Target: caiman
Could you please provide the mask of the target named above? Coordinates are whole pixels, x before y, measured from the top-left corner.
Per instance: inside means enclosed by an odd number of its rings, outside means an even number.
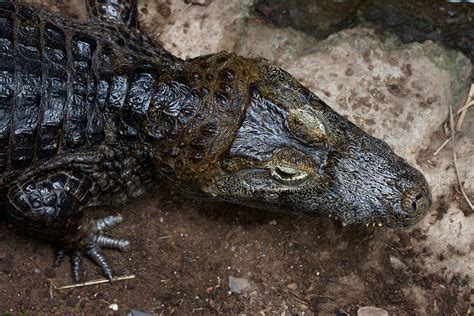
[[[103,255],[102,248],[128,249],[128,241],[110,237],[104,232],[123,220],[121,216],[92,219],[91,206],[119,204],[139,196],[158,183],[168,183],[178,190],[196,197],[230,202],[264,209],[331,216],[346,224],[358,223],[394,227],[401,227],[415,223],[427,213],[431,203],[430,191],[423,175],[394,153],[385,142],[370,136],[335,112],[325,103],[286,72],[262,58],[251,59],[224,52],[183,60],[171,55],[139,30],[136,0],[86,0],[88,21],[81,23],[22,3],[0,0],[0,190],[1,212],[21,231],[48,240],[58,249],[56,265],[67,255],[71,258],[73,278],[77,281],[81,278],[81,258],[88,257],[98,264],[107,278],[112,279],[112,269]]]

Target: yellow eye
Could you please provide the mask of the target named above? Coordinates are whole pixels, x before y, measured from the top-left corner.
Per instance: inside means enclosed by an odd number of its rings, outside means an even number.
[[[295,169],[291,167],[282,165],[278,165],[271,169],[271,175],[275,178],[281,181],[288,182],[292,182],[306,179],[309,175],[309,173],[299,170]]]
[[[328,135],[328,131],[322,120],[317,117],[312,111],[305,109],[292,109],[289,114],[288,121],[288,126],[295,136],[301,139],[308,141],[313,141],[320,142],[326,140]]]
[[[265,167],[269,170],[272,177],[281,182],[291,183],[300,182],[310,177],[313,177],[317,172],[314,160],[310,157],[294,149],[282,149],[274,153],[272,160],[266,163]]]

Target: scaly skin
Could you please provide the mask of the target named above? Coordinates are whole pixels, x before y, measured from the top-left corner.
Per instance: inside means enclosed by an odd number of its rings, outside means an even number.
[[[101,246],[126,250],[129,242],[105,236],[104,230],[120,222],[122,217],[111,217],[96,221],[92,220],[88,206],[118,204],[140,195],[158,181],[167,181],[178,189],[201,198],[220,200],[274,210],[281,209],[293,212],[309,212],[337,217],[344,223],[377,224],[398,227],[415,223],[428,211],[431,201],[427,183],[421,174],[392,152],[386,143],[370,136],[340,116],[283,70],[274,67],[263,59],[249,59],[225,52],[184,61],[173,56],[138,31],[135,2],[103,2],[87,1],[90,23],[78,24],[44,11],[0,0],[0,198],[10,219],[22,231],[52,241],[59,250],[57,263],[67,254],[71,255],[74,279],[79,280],[81,259],[84,254],[99,264],[108,278],[112,280],[112,271],[101,251]]]

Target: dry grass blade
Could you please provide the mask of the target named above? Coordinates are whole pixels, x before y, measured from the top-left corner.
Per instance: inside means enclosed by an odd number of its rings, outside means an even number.
[[[456,115],[456,116],[461,114],[462,113],[466,111],[472,106],[474,105],[474,101],[470,102],[469,102],[457,110]]]
[[[449,118],[451,133],[451,146],[453,151],[453,155],[454,165],[456,175],[461,192],[471,209],[472,210],[474,210],[474,207],[466,193],[465,193],[459,173],[457,165],[457,160],[456,149],[455,138],[454,119],[453,114],[452,107],[450,104]]]
[[[459,131],[461,130],[461,127],[465,117],[470,107],[474,105],[474,102],[470,102],[472,103],[469,103],[465,106],[461,108],[461,109],[457,112],[461,114],[460,115],[458,122],[456,126],[456,130]]]
[[[88,286],[106,283],[107,283],[111,282],[107,279],[103,278],[104,279],[99,279],[86,282],[82,283],[75,284],[58,287],[57,290],[61,290],[75,288]],[[133,275],[128,275],[130,276],[126,276],[114,277],[112,281],[121,281],[131,279],[133,279],[137,276]]]
[[[433,154],[433,156],[434,156],[438,155],[441,150],[448,144],[451,139],[452,138],[447,138],[439,147]]]
[[[454,117],[459,115],[459,118],[457,122],[455,130],[460,132],[462,124],[468,111],[471,106],[474,106],[474,101],[472,101],[467,103],[459,109],[453,117],[452,109],[450,109],[450,118],[443,123],[443,128],[445,135],[450,135],[438,148],[433,154],[433,156],[438,155],[444,147],[448,144],[451,139],[453,135],[452,131],[454,126]],[[472,94],[474,98],[474,85],[472,85],[470,96]],[[452,116],[453,122],[450,121]]]

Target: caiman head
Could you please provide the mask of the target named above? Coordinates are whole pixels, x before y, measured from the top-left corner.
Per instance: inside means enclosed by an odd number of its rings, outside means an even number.
[[[258,64],[258,78],[251,85],[243,118],[232,140],[219,160],[219,169],[203,186],[203,192],[222,200],[262,208],[291,210],[295,212],[313,212],[338,218],[344,224],[360,223],[370,225],[397,227],[413,224],[426,214],[431,204],[430,191],[423,175],[394,153],[384,141],[372,137],[338,114],[287,73],[261,60]]]

